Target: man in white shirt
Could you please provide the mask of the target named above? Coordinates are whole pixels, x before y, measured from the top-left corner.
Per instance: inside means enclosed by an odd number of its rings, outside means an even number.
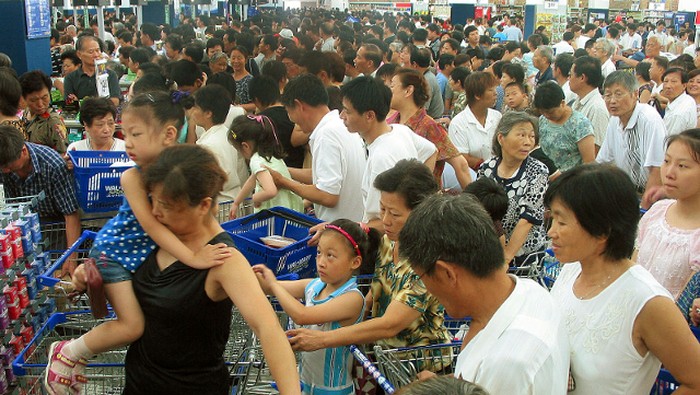
[[[364,44],[358,49],[355,60],[355,66],[362,75],[374,77],[378,68],[379,68],[382,62],[382,53],[379,47],[373,44],[368,43]]]
[[[575,50],[571,44],[572,43],[574,34],[571,32],[565,32],[563,35],[562,40],[558,43],[552,46],[555,55],[559,55],[565,53],[571,53],[573,54]]]
[[[602,84],[604,79],[601,70],[600,61],[592,57],[585,56],[576,59],[572,68],[570,79],[570,84],[572,91],[578,96],[572,105],[573,110],[580,112],[591,121],[594,131],[596,151],[597,153],[604,141],[609,121],[609,114],[604,100],[599,92],[598,87]]]
[[[642,38],[637,32],[637,24],[629,24],[627,27],[627,31],[625,35],[623,35],[619,42],[620,46],[623,51],[637,50],[641,50],[642,46]]]
[[[386,116],[390,110],[391,96],[391,91],[384,83],[374,78],[364,76],[354,79],[342,87],[341,91],[343,108],[340,116],[349,132],[359,134],[365,142],[369,153],[362,181],[362,193],[364,204],[364,210],[363,221],[378,229],[384,229],[380,217],[380,192],[373,184],[377,175],[391,168],[401,159],[417,159],[433,170],[437,159],[437,149],[434,144],[412,132],[408,127],[399,124],[387,125]]]
[[[570,88],[570,83],[569,79],[570,73],[574,60],[574,56],[569,53],[563,53],[556,57],[553,67],[553,74],[555,79],[564,93],[565,98],[564,99],[567,104],[571,105],[577,97]]]
[[[191,111],[191,120],[206,131],[197,139],[197,144],[207,148],[212,151],[227,176],[227,180],[219,197],[221,201],[231,201],[236,198],[243,184],[247,180],[249,172],[244,159],[237,150],[228,140],[229,126],[225,124],[226,116],[233,101],[226,90],[221,85],[211,84],[197,90],[194,94],[195,104]]]
[[[319,34],[321,38],[320,45],[320,51],[325,52],[335,52],[335,45],[334,47],[335,39],[333,38],[334,26],[330,23],[327,22],[322,24],[319,28]]]
[[[587,23],[583,28],[581,36],[579,36],[575,42],[576,44],[576,48],[580,49],[585,47],[586,42],[594,37],[597,26],[591,23]]]
[[[608,75],[616,70],[615,64],[613,62],[611,58],[615,52],[615,46],[613,42],[605,38],[598,38],[594,44],[594,50],[593,52],[595,56],[601,63],[601,69],[603,78],[607,77]]]
[[[610,116],[606,137],[596,158],[598,163],[613,163],[629,175],[640,193],[653,190],[661,185],[660,169],[664,156],[664,145],[665,129],[663,121],[657,111],[647,104],[638,103],[638,84],[634,75],[625,71],[615,71],[605,80],[604,91],[604,97]],[[646,209],[650,206],[646,192],[641,203],[642,207]]]
[[[570,356],[568,336],[561,314],[546,289],[529,279],[523,279],[506,273],[502,248],[490,217],[478,202],[465,196],[434,195],[427,198],[412,211],[399,236],[399,255],[408,261],[429,292],[437,298],[451,317],[471,316],[472,320],[455,367],[455,377],[478,384],[492,394],[527,395],[543,395],[566,394]],[[464,231],[479,228],[478,232]]]
[[[685,92],[688,80],[688,75],[683,69],[674,67],[667,70],[663,76],[663,89],[661,93],[661,97],[666,98],[668,102],[663,119],[666,129],[667,135],[677,134],[691,128],[695,128],[697,123],[697,106],[694,98],[689,95]]]
[[[667,35],[665,31],[666,25],[663,20],[659,20],[656,25],[656,29],[649,32],[647,37],[647,41],[650,37],[656,37],[659,41],[662,51],[668,51],[668,45],[672,42],[672,38]]]
[[[310,74],[302,74],[288,83],[280,100],[287,111],[291,121],[297,124],[304,134],[310,134],[309,141],[312,157],[311,169],[289,169],[294,180],[290,180],[271,170],[275,183],[278,187],[288,189],[313,203],[317,217],[325,221],[332,221],[343,217],[357,222],[362,219],[363,207],[362,200],[358,198],[366,161],[365,151],[361,138],[355,134],[349,133],[341,120],[337,111],[330,111],[328,107],[328,94],[320,79]]]

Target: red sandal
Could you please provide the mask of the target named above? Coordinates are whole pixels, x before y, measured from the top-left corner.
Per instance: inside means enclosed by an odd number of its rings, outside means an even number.
[[[73,384],[72,379],[72,373],[68,376],[64,374],[56,372],[55,368],[55,364],[62,364],[70,369],[71,373],[77,362],[69,358],[61,352],[63,348],[69,341],[58,341],[51,344],[48,356],[49,356],[49,361],[44,379],[44,387],[50,395],[62,395],[67,394]]]

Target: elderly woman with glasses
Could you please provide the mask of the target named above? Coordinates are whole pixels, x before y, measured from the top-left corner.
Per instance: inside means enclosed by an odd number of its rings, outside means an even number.
[[[507,243],[504,251],[506,264],[514,260],[514,266],[521,266],[529,255],[543,250],[545,243],[545,232],[542,226],[544,211],[544,194],[547,188],[548,178],[548,169],[543,163],[529,155],[534,148],[537,125],[536,119],[523,112],[509,112],[504,114],[496,129],[492,146],[494,157],[483,163],[478,171],[478,177],[486,177],[494,180],[504,188],[509,200],[508,209],[502,221]]]

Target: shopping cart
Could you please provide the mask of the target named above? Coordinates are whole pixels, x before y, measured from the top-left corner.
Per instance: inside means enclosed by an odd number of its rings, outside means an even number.
[[[542,275],[543,262],[546,255],[545,251],[540,251],[529,254],[522,263],[517,266],[510,266],[508,271],[518,277],[531,279],[537,282],[541,282],[543,274]]]
[[[12,364],[14,374],[17,376],[19,389],[21,394],[42,395],[46,393],[42,383],[48,360],[48,352],[51,344],[56,341],[69,340],[80,336],[99,324],[115,317],[112,316],[99,320],[94,319],[88,311],[81,312],[61,313],[54,313],[42,327],[31,341],[15,359]],[[124,360],[126,349],[122,348],[116,350],[103,353],[91,361],[85,369],[84,375],[88,378],[88,382],[84,387],[83,391],[87,394],[121,394],[124,384]]]
[[[220,202],[219,201],[217,211],[217,219],[219,223],[227,222],[231,220],[230,215],[230,211],[233,204],[232,200],[228,201]],[[253,214],[253,204],[251,198],[247,198],[240,204],[238,209],[237,218],[241,218]]]
[[[452,342],[454,343],[439,344],[413,347],[391,348],[385,348],[376,344],[373,349],[379,370],[392,386],[399,388],[408,384],[416,380],[418,373],[424,370],[436,371],[442,374],[450,374],[454,373],[455,361],[460,351],[462,342]]]
[[[37,209],[40,202],[45,199],[45,194],[43,190],[39,194],[35,195],[26,196],[11,198],[5,197],[4,202],[4,207],[11,208],[17,208],[23,206],[28,206],[33,209]]]

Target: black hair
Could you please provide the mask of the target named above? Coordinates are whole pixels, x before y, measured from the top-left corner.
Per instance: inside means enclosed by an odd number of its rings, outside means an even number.
[[[410,59],[410,63],[415,63],[418,67],[425,68],[430,66],[430,62],[432,58],[432,52],[430,49],[413,47],[411,50]]]
[[[394,63],[385,63],[378,69],[377,70],[376,74],[376,78],[381,79],[385,77],[393,77],[396,73],[398,70],[400,66],[398,64]]]
[[[18,111],[19,102],[22,95],[22,88],[13,70],[8,68],[0,68],[0,114],[7,116],[16,116]]]
[[[412,36],[412,40],[415,41],[422,42],[426,41],[428,37],[428,33],[426,29],[421,28],[417,28],[413,31]]]
[[[328,94],[320,79],[312,74],[306,73],[293,78],[285,87],[285,89],[280,99],[282,103],[285,107],[295,107],[294,101],[297,100],[313,107],[323,106],[327,106],[329,101]]]
[[[639,62],[635,67],[635,73],[640,76],[643,80],[648,82],[652,80],[651,79],[649,71],[651,66],[651,62]]]
[[[231,98],[235,98],[236,92],[236,86],[235,81],[230,73],[224,71],[215,74],[209,77],[207,81],[207,85],[218,85],[223,87],[227,91]]]
[[[202,79],[202,72],[198,65],[190,61],[182,59],[173,63],[170,70],[170,78],[177,83],[179,87],[186,86],[193,86],[197,80]]]
[[[573,55],[569,53],[563,53],[556,56],[554,63],[554,68],[558,68],[561,72],[564,77],[569,77],[574,60],[575,60]]]
[[[453,81],[458,82],[459,82],[462,87],[464,88],[464,84],[466,79],[471,73],[471,72],[468,68],[459,66],[455,68],[450,75],[450,77]]]
[[[184,45],[183,42],[182,37],[178,34],[169,34],[166,38],[165,43],[169,45],[171,49],[178,52],[182,50]]]
[[[214,84],[208,84],[199,89],[194,93],[195,105],[206,112],[208,111],[212,113],[212,121],[215,125],[222,124],[225,120],[231,105],[233,101],[229,93],[222,85]]]
[[[381,122],[385,120],[390,108],[392,94],[390,89],[382,82],[374,78],[366,76],[361,76],[350,81],[341,88],[342,97],[350,102],[355,110],[362,114],[368,111],[373,111],[377,120]]]
[[[454,64],[454,60],[455,56],[451,54],[442,54],[438,59],[438,65],[441,70],[444,70],[447,66],[452,65]]]
[[[224,44],[222,40],[214,37],[207,39],[206,45],[206,49],[209,49],[214,48],[218,46],[222,48],[223,51],[224,45]]]
[[[0,167],[4,167],[10,163],[15,161],[20,158],[21,152],[25,144],[24,137],[18,129],[10,125],[0,125]]]
[[[163,92],[168,92],[170,88],[165,77],[159,72],[145,72],[139,79],[134,82],[133,88],[133,92],[135,95],[143,93],[158,91]],[[82,113],[81,116],[82,119]]]
[[[355,242],[360,253],[362,260],[361,266],[355,271],[361,274],[373,274],[378,257],[379,249],[382,237],[382,233],[376,229],[347,219],[337,219],[329,224],[340,228],[348,234]],[[341,234],[346,243],[348,248],[350,248],[353,254],[358,254],[348,238]],[[323,232],[332,231],[340,234],[338,231],[332,228],[325,228]]]
[[[150,92],[137,95],[130,101],[122,111],[122,113],[133,113],[144,121],[150,125],[155,121],[161,126],[174,126],[177,130],[181,129],[185,115],[182,106],[174,102],[170,94],[163,92]]]
[[[267,63],[263,66],[261,71],[262,75],[270,77],[274,79],[278,84],[287,79],[287,69],[283,62],[276,60],[274,60]]]
[[[670,135],[666,138],[666,148],[668,148],[671,144],[675,142],[679,142],[685,144],[690,151],[692,157],[696,162],[700,163],[700,128],[692,128],[684,131],[678,134]]]
[[[377,175],[374,181],[373,186],[381,192],[395,193],[401,196],[409,209],[413,209],[428,197],[437,193],[439,186],[432,173],[426,165],[415,159],[402,159],[396,163],[393,167]]]
[[[139,70],[142,74],[149,73],[161,73],[162,75],[163,70],[161,66],[159,64],[150,62],[139,63]]]
[[[142,34],[143,35],[147,35],[154,41],[158,40],[160,37],[160,28],[158,28],[155,24],[151,23],[143,23],[140,30],[141,30]]]
[[[494,47],[490,49],[488,53],[487,58],[492,60],[495,61],[500,61],[503,57],[505,54],[505,49],[499,46],[494,46]],[[486,36],[482,36],[484,37],[489,38]]]
[[[266,115],[242,115],[235,118],[232,123],[228,137],[230,143],[238,148],[243,142],[254,143],[253,149],[256,153],[269,162],[273,158],[282,159],[287,157],[278,135],[274,124]]]
[[[684,68],[676,67],[675,67],[667,69],[663,74],[662,77],[662,81],[667,75],[676,73],[680,75],[681,79],[681,83],[686,84],[688,81],[688,74],[685,70]]]
[[[504,189],[497,183],[493,180],[487,177],[481,177],[466,186],[463,193],[473,195],[482,205],[489,214],[493,222],[502,221],[507,211],[509,202],[508,197]]]
[[[544,197],[545,206],[550,208],[555,200],[573,212],[578,222],[587,233],[594,237],[604,237],[608,238],[602,255],[613,260],[622,260],[630,257],[634,251],[639,215],[639,199],[634,185],[627,174],[616,166],[596,164],[585,164],[574,168],[565,172],[551,183]]]
[[[533,104],[535,108],[542,110],[546,110],[559,107],[564,99],[564,94],[562,88],[554,81],[548,81],[539,85],[536,90]]]
[[[576,59],[572,64],[576,66],[574,72],[577,76],[585,75],[587,78],[587,84],[594,87],[601,88],[604,78],[602,74],[601,63],[599,59],[588,56],[583,56]]]
[[[278,101],[280,97],[279,85],[274,79],[268,76],[263,75],[261,76],[255,77],[250,81],[249,88],[249,94],[252,100],[258,100],[260,104],[266,107],[271,105]]]
[[[211,151],[201,146],[190,144],[183,144],[170,147],[163,150],[145,172],[145,183],[147,190],[151,191],[157,186],[162,186],[162,192],[165,197],[178,201],[182,201],[193,207],[198,205],[203,199],[210,198],[215,201],[227,179],[226,173],[220,166],[217,159]],[[212,204],[213,209],[217,206]]]
[[[75,65],[81,65],[82,63],[81,59],[77,56],[77,51],[70,49],[72,50],[67,50],[62,53],[60,57],[60,58],[62,62],[66,59],[70,59],[73,63]]]
[[[140,64],[144,63],[149,62],[150,58],[150,56],[148,50],[144,48],[135,48],[130,52],[129,56],[130,60],[136,63]]]
[[[23,74],[19,77],[19,81],[21,86],[22,94],[25,98],[29,94],[40,91],[45,88],[50,93],[52,86],[50,77],[46,75],[43,71],[39,70],[35,70],[33,71],[29,71]]]
[[[504,253],[491,219],[486,211],[476,199],[467,195],[450,196],[446,195],[433,195],[428,197],[412,211],[399,235],[399,254],[402,259],[407,259],[413,269],[419,269],[425,274],[432,272],[438,260],[458,266],[478,278],[487,278],[503,268],[504,264]]]
[[[523,67],[519,64],[515,63],[506,63],[501,69],[501,74],[506,74],[519,83],[522,84],[524,83],[525,75],[525,71]]]
[[[204,54],[203,53],[204,50],[201,45],[196,43],[192,43],[185,46],[183,51],[186,56],[190,57],[195,64],[201,63],[203,59]]]
[[[86,98],[80,107],[80,121],[82,125],[90,127],[94,119],[105,117],[108,113],[112,115],[113,119],[116,119],[116,108],[111,100],[107,98]]]

